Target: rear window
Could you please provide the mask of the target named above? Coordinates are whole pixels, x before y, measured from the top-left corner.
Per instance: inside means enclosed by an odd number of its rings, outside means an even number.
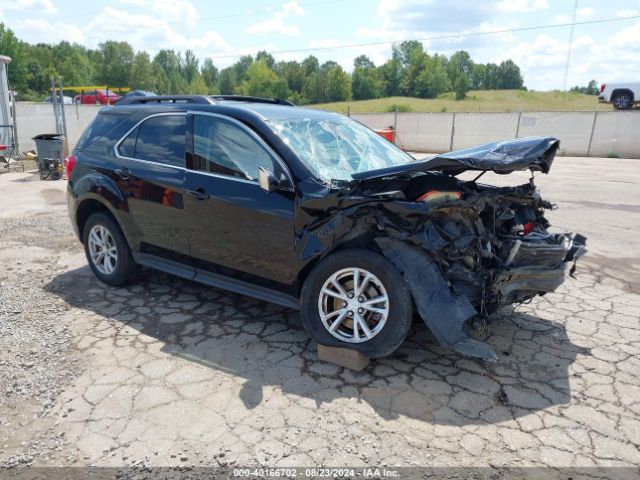
[[[124,121],[130,114],[115,114],[111,112],[100,112],[85,130],[79,139],[76,145],[76,149],[82,149],[87,147],[106,134],[115,127]]]

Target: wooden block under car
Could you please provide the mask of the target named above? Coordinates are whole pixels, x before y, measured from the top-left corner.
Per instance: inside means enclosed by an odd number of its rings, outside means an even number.
[[[318,354],[318,359],[324,361],[331,363],[356,371],[361,371],[369,364],[370,359],[361,353],[355,350],[345,348],[333,347],[318,344],[317,350]]]

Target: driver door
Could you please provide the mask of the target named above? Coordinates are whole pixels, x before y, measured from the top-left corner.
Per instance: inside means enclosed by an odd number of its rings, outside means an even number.
[[[187,168],[185,182],[185,212],[190,219],[191,229],[189,238],[191,254],[198,275],[220,272],[253,282],[260,279],[269,281],[260,283],[269,286],[272,281],[290,285],[295,279],[297,259],[294,247],[294,194],[292,188],[267,192],[258,184],[258,169],[262,166],[287,177],[292,187],[291,177],[283,163],[258,135],[243,124],[231,118],[215,114],[193,113],[188,118],[189,132],[187,146],[191,151],[187,158]]]

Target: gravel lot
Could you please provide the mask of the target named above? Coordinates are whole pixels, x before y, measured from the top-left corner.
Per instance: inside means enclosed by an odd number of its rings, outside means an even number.
[[[504,311],[491,326],[489,340],[500,356],[497,365],[465,359],[439,348],[424,327],[416,326],[409,340],[393,358],[379,360],[359,374],[316,360],[315,345],[305,336],[296,312],[147,270],[134,285],[118,289],[104,286],[90,274],[81,247],[72,233],[66,211],[63,181],[39,181],[33,173],[0,174],[0,466],[131,466],[216,466],[220,465],[335,466],[393,465],[406,466],[639,466],[640,460],[640,160],[558,158],[551,175],[538,178],[543,195],[561,206],[549,216],[556,226],[580,232],[589,237],[589,255],[579,264],[577,280],[570,279],[559,291],[512,311]],[[516,174],[495,181],[514,184],[527,176]]]

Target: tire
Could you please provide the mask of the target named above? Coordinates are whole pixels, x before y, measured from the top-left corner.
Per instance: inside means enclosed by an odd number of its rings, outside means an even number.
[[[612,101],[615,110],[626,110],[632,108],[633,102],[631,96],[629,93],[622,92],[617,94],[613,96]]]
[[[83,229],[83,242],[86,256],[90,267],[98,279],[110,286],[122,286],[135,278],[137,267],[134,261],[129,247],[120,228],[116,222],[108,213],[98,212],[91,215],[87,220]],[[101,262],[99,254],[95,254],[102,241],[102,250],[107,246],[110,254],[103,254]],[[97,235],[92,238],[92,234]]]
[[[320,344],[354,349],[371,358],[389,357],[402,344],[409,332],[412,322],[413,305],[408,285],[396,267],[382,256],[369,250],[349,249],[334,253],[319,262],[309,275],[303,286],[301,296],[301,315],[304,327],[312,338]],[[361,295],[353,295],[354,282],[356,276],[361,287]],[[372,299],[384,298],[386,293],[387,301],[371,302]],[[365,284],[368,273],[373,275]],[[332,295],[325,293],[327,289],[331,291]],[[321,317],[321,311],[325,319],[324,323]]]

